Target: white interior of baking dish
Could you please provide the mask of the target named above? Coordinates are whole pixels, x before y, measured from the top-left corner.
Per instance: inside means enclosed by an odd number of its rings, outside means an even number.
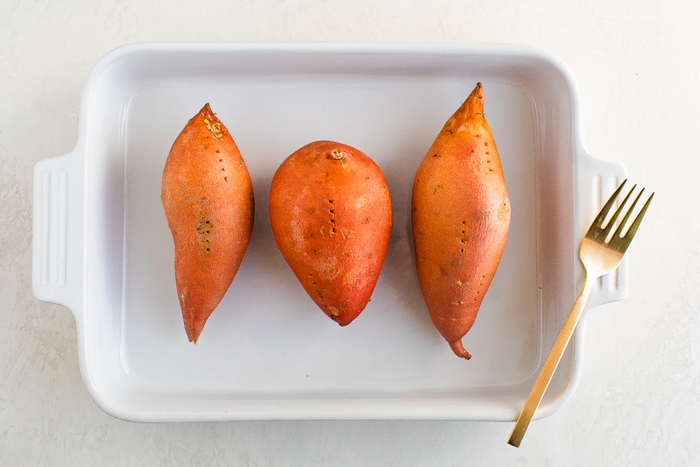
[[[583,219],[598,210],[596,190],[607,190],[623,169],[595,162],[582,151],[576,120],[576,95],[569,73],[554,59],[531,49],[508,47],[174,44],[139,44],[115,50],[97,63],[85,89],[78,144],[71,154],[36,167],[41,225],[36,230],[35,292],[38,297],[67,305],[76,315],[83,377],[94,398],[108,413],[130,420],[182,420],[352,418],[424,418],[514,421],[574,299],[580,273],[576,250]],[[456,358],[429,320],[413,268],[409,208],[414,173],[440,128],[478,82],[483,82],[487,114],[502,160],[512,204],[512,222],[504,257],[477,320],[463,344],[473,355],[471,362]],[[342,329],[325,316],[306,295],[275,247],[267,215],[268,192],[274,171],[289,154],[305,144],[320,139],[336,140],[360,149],[374,159],[387,177],[393,204],[392,240],[372,301],[351,325]],[[161,174],[171,145],[185,124],[208,101],[236,140],[252,176],[256,199],[255,229],[244,262],[226,297],[209,320],[196,346],[186,341],[173,275],[173,246],[160,201]],[[544,400],[539,416],[551,413],[572,393],[580,361],[580,332],[576,335]],[[624,291],[617,285],[598,302],[619,297]]]

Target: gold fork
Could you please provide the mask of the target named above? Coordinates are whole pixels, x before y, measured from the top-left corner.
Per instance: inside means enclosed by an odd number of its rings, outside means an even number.
[[[606,222],[609,213],[614,205],[627,181],[624,180],[603,207],[583,239],[579,255],[585,270],[584,284],[547,358],[521,413],[518,418],[508,443],[518,448],[530,422],[547,388],[573,333],[595,281],[601,276],[615,270],[619,265],[636,232],[653,197],[652,193],[626,231],[624,229],[635,206],[643,193],[643,187],[618,224],[617,220],[637,185],[632,187],[610,219]]]

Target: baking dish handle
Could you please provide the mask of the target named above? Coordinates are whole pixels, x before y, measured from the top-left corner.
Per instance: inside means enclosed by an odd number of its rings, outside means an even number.
[[[618,186],[626,177],[626,168],[620,164],[610,162],[597,159],[583,152],[584,156],[579,167],[577,184],[578,188],[578,199],[585,201],[579,203],[577,217],[578,232],[577,245],[579,245],[591,223],[605,202]],[[623,299],[627,296],[628,284],[627,258],[624,258],[617,270],[602,277],[594,287],[587,304],[586,308],[592,308],[607,303]]]
[[[78,321],[83,295],[83,246],[84,242],[83,225],[83,175],[79,158],[79,151],[77,147],[72,152],[62,156],[39,161],[34,167],[33,199],[32,287],[35,297],[40,300],[62,305],[70,309]]]

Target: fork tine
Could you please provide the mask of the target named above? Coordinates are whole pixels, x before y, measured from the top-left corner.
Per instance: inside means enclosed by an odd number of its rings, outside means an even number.
[[[630,227],[625,234],[623,238],[628,244],[631,242],[649,206],[652,199],[653,199],[654,193],[652,193],[647,200],[641,209],[639,213],[632,223]]]
[[[607,223],[603,231],[606,237],[612,230],[617,221],[618,218],[624,209],[626,204],[630,198],[637,185],[635,184],[631,188]]]
[[[602,208],[589,229],[589,233],[601,229],[604,221],[614,204],[627,181],[626,178],[618,187],[615,191],[610,197]]]
[[[613,236],[622,237],[622,232],[631,214],[644,191],[644,188],[641,188],[641,190],[635,198],[623,217],[613,235]],[[625,203],[634,190],[634,186],[625,199],[620,207],[621,208]]]

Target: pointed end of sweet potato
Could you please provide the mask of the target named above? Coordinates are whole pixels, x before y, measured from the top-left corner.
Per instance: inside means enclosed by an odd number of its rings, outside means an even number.
[[[467,98],[452,116],[446,123],[443,130],[450,134],[452,134],[464,126],[476,121],[480,124],[485,121],[484,112],[484,93],[480,81],[475,87]]]
[[[482,85],[479,81],[475,87],[462,106],[464,111],[465,117],[468,118],[475,116],[483,116],[484,112],[484,94]]]
[[[462,340],[458,340],[451,343],[450,342],[450,346],[454,353],[459,357],[464,358],[468,360],[471,359],[471,354],[467,351],[465,350],[461,341]]]
[[[214,115],[209,103],[207,102],[204,106],[200,111],[200,115],[201,114],[204,116]]]
[[[341,327],[344,327],[350,324],[357,316],[358,315],[349,315],[335,316],[329,313],[329,317]]]
[[[197,342],[202,331],[204,326],[204,322],[191,322],[189,323],[185,323],[185,328],[187,336],[189,341],[194,343],[196,345]]]

